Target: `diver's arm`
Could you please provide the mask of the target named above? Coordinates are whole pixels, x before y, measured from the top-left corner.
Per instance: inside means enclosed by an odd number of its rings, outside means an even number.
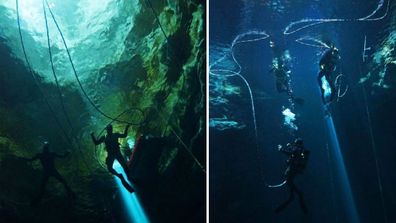
[[[282,147],[283,146],[279,144],[278,147],[278,151],[283,153],[287,155],[291,155],[292,153],[292,151],[290,149],[290,144],[288,144],[287,143],[286,148]]]
[[[331,50],[327,50],[322,56],[319,62],[320,68],[322,70],[323,70],[327,69],[328,63],[332,61],[332,52]]]
[[[39,158],[38,154],[33,157],[31,158],[20,157],[23,158],[21,159],[31,162]]]
[[[96,138],[93,132],[92,131],[91,136],[92,140],[95,145],[98,145],[104,142],[104,136],[102,136],[98,141]]]
[[[128,130],[130,126],[130,124],[128,124],[125,129],[123,134],[119,134],[119,138],[126,138],[128,133]]]

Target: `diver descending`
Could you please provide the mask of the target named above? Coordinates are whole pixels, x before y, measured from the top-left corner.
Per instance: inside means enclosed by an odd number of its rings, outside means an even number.
[[[331,103],[335,98],[337,93],[337,91],[332,75],[333,73],[336,69],[337,62],[340,60],[339,51],[335,46],[332,46],[331,48],[325,51],[319,63],[320,69],[317,80],[321,91],[321,97],[324,105]]]
[[[59,155],[50,151],[49,148],[49,144],[48,142],[44,142],[43,151],[32,158],[22,158],[28,161],[31,161],[40,160],[43,170],[43,176],[40,187],[39,192],[37,196],[31,203],[31,205],[35,205],[39,204],[44,194],[46,185],[50,177],[52,177],[56,179],[61,183],[62,183],[66,190],[69,196],[74,199],[75,198],[75,194],[74,193],[68,185],[64,178],[60,175],[55,166],[54,162],[55,158],[64,158],[70,153],[68,152],[63,155]]]
[[[127,136],[130,125],[128,124],[125,129],[123,134],[117,133],[113,133],[113,126],[110,124],[106,126],[107,135],[103,136],[98,139],[95,137],[94,133],[91,133],[91,137],[95,145],[98,145],[104,143],[107,152],[106,165],[109,172],[119,178],[124,186],[131,194],[135,191],[130,184],[124,178],[122,174],[115,171],[113,167],[113,163],[116,159],[120,164],[125,172],[128,176],[128,168],[127,163],[120,150],[120,144],[118,141],[119,138],[126,138]]]
[[[286,64],[285,58],[286,54],[286,52],[284,51],[280,53],[275,46],[274,42],[270,41],[270,46],[273,50],[273,51],[276,56],[273,58],[270,72],[273,74],[276,80],[276,88],[279,94],[280,93],[286,92],[289,96],[293,96],[291,95],[290,82],[290,77],[291,71]]]
[[[288,50],[280,50],[273,41],[270,41],[270,47],[272,48],[273,56],[274,54],[272,61],[271,68],[269,72],[273,74],[275,78],[276,82],[276,88],[279,94],[285,92],[288,96],[292,104],[295,102],[299,104],[303,104],[304,100],[300,98],[296,98],[293,93],[291,86],[291,71],[289,63],[290,63],[291,58]]]
[[[278,213],[284,210],[294,199],[294,193],[298,194],[300,206],[305,215],[308,211],[304,201],[303,192],[300,191],[294,183],[294,179],[298,174],[302,174],[307,164],[309,158],[310,152],[309,150],[305,149],[303,143],[303,139],[298,138],[292,143],[288,143],[284,149],[281,145],[278,145],[278,150],[288,156],[286,163],[287,167],[284,174],[285,178],[284,182],[278,185],[268,185],[269,188],[274,188],[281,187],[285,185],[289,188],[290,192],[288,200],[286,201],[275,209],[275,212]]]

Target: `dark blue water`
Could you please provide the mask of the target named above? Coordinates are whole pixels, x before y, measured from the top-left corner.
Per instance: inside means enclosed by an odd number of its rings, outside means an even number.
[[[238,45],[235,49],[235,56],[242,67],[241,73],[249,83],[253,93],[257,122],[257,146],[248,91],[240,77],[229,77],[219,83],[211,76],[211,97],[216,93],[213,86],[221,87],[225,83],[240,87],[240,94],[226,95],[227,103],[214,105],[210,102],[210,119],[226,116],[228,119],[245,124],[245,128],[229,128],[225,130],[210,127],[210,220],[214,222],[351,222],[396,222],[396,152],[394,144],[396,137],[396,118],[394,114],[396,102],[394,69],[388,68],[386,76],[389,88],[376,87],[374,79],[360,84],[360,79],[369,72],[379,74],[378,65],[374,64],[372,54],[383,47],[382,41],[393,31],[394,9],[392,1],[387,18],[377,21],[327,23],[306,29],[291,35],[284,35],[283,30],[290,22],[306,18],[360,18],[370,14],[378,5],[379,1],[284,1],[240,1],[210,0],[210,62],[212,63],[222,55],[220,49],[226,49],[237,35],[252,30],[262,30],[271,36],[266,40]],[[340,50],[341,59],[336,72],[344,74],[342,82],[350,87],[345,96],[330,106],[331,117],[326,119],[316,78],[319,70],[320,49],[299,44],[295,40],[303,36],[311,36],[321,40],[334,43]],[[299,207],[297,198],[282,213],[274,214],[274,209],[288,198],[288,190],[284,188],[267,188],[264,183],[278,183],[282,181],[286,157],[277,151],[276,146],[291,141],[296,137],[302,137],[307,148],[311,150],[311,156],[305,173],[296,177],[296,184],[304,193],[309,212],[306,216]],[[276,92],[274,76],[268,73],[273,55],[269,46],[269,40],[279,43],[290,52],[292,65],[291,83],[294,93],[305,100],[303,107],[296,105],[294,110],[297,118],[298,131],[291,131],[283,125],[282,106],[289,106],[287,95]],[[366,62],[361,59],[365,35],[372,49]],[[222,67],[233,69],[232,60]],[[378,14],[383,16],[387,0]],[[394,60],[393,52],[389,59]]]

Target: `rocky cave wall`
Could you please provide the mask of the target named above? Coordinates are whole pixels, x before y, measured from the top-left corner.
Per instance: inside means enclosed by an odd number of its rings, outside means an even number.
[[[1,206],[6,207],[23,221],[28,218],[52,221],[58,218],[76,221],[88,218],[92,221],[101,222],[111,218],[111,208],[109,204],[116,189],[112,178],[103,167],[105,153],[100,147],[97,151],[90,142],[89,133],[94,131],[97,135],[110,120],[97,113],[88,102],[72,78],[64,78],[60,84],[66,111],[72,122],[72,126],[68,125],[61,106],[55,83],[45,76],[46,68],[34,70],[40,77],[39,83],[45,96],[38,90],[23,60],[18,55],[19,49],[15,50],[7,36],[0,32],[0,123],[0,168]],[[131,121],[145,121],[140,125],[132,126],[128,137],[132,139],[141,134],[145,134],[173,138],[174,146],[162,150],[159,158],[155,161],[158,178],[170,171],[177,177],[196,176],[202,180],[201,171],[184,149],[192,151],[201,163],[205,163],[205,31],[205,6],[203,1],[194,0],[184,1],[171,0],[167,1],[152,1],[161,24],[169,40],[167,41],[146,1],[135,2],[139,9],[134,16],[133,26],[123,40],[124,47],[110,63],[101,63],[99,67],[91,67],[90,63],[99,64],[89,59],[90,55],[81,51],[77,58],[87,58],[77,68],[90,67],[82,71],[83,86],[96,104],[104,111],[114,117],[130,107],[135,107],[144,111],[143,115],[133,110],[124,113],[119,119]],[[71,154],[67,159],[56,162],[59,170],[79,196],[77,204],[69,207],[63,200],[63,186],[51,181],[47,187],[47,194],[41,207],[34,210],[25,205],[36,194],[40,180],[41,169],[38,163],[30,164],[19,157],[31,157],[40,151],[43,140],[49,140],[54,151],[60,153],[71,150]],[[71,141],[68,141],[54,120],[45,102],[45,98],[51,104]],[[149,206],[154,204],[150,201],[146,201],[142,194],[143,205],[152,210],[149,214],[162,215]],[[41,55],[35,60],[42,67],[49,66],[48,59]],[[62,48],[53,46],[59,57],[65,55]],[[115,124],[115,131],[122,131],[126,124]],[[195,187],[187,182],[184,189],[185,197],[190,196],[187,186]],[[29,52],[31,58],[42,53],[37,50]],[[59,68],[58,73],[63,71],[72,77],[71,70]],[[186,148],[177,140],[175,134],[181,138]],[[63,58],[59,60],[60,67],[65,66],[62,61],[68,61]],[[191,183],[195,183],[195,179],[189,178]],[[203,179],[201,187],[206,187]],[[78,53],[72,50],[72,56]],[[181,204],[172,204],[172,208]],[[109,34],[113,27],[108,27]],[[29,49],[35,48],[32,43]],[[112,58],[112,54],[105,57]]]

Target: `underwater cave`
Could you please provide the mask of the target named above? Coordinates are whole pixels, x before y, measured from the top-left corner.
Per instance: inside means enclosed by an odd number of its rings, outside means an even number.
[[[202,222],[205,218],[205,122],[205,73],[206,59],[205,2],[197,0],[180,1],[176,0],[161,1],[145,0],[124,1],[100,0],[96,1],[82,0],[69,1],[55,0],[1,0],[0,5],[0,217],[8,222]],[[132,195],[109,173],[106,164],[107,153],[104,146],[94,146],[89,133],[101,136],[107,124],[112,124],[115,132],[123,132],[126,125],[131,124],[127,137],[120,140],[120,147],[124,158],[134,157],[128,173],[135,181]],[[70,200],[61,183],[49,179],[40,205],[31,206],[31,200],[38,193],[43,173],[39,162],[30,162],[25,160],[38,154],[46,141],[50,143],[50,151],[59,154],[69,153],[68,157],[54,161],[56,167],[76,195],[76,199]],[[146,136],[138,149],[134,146],[141,135]],[[113,168],[123,172],[115,161]]]

